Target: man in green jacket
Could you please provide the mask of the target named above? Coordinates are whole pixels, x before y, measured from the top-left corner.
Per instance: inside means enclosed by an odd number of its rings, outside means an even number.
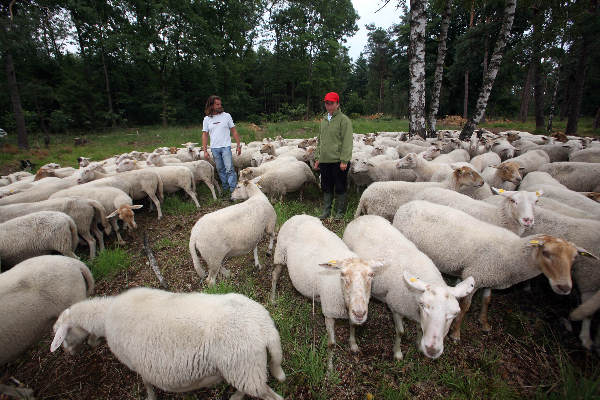
[[[315,163],[314,168],[321,171],[321,186],[323,193],[323,211],[319,219],[325,219],[330,216],[335,192],[335,220],[343,219],[347,202],[346,190],[347,186],[347,175],[352,154],[353,140],[352,124],[349,118],[339,110],[339,95],[334,92],[326,93],[324,100],[327,113],[321,123],[317,146],[315,152]]]

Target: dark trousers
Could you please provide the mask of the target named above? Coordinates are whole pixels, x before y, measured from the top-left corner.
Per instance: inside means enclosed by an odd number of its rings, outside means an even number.
[[[346,192],[347,184],[347,174],[350,167],[350,163],[348,163],[346,170],[342,171],[340,168],[340,162],[334,163],[320,163],[319,168],[321,172],[321,182],[322,192],[331,193],[341,194]]]

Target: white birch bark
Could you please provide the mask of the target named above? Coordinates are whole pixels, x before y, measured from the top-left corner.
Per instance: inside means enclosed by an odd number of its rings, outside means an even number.
[[[465,125],[460,135],[460,140],[468,140],[471,136],[475,128],[480,121],[485,111],[494,81],[501,63],[503,53],[514,19],[516,4],[516,0],[507,0],[504,12],[504,20],[496,42],[494,50],[488,66],[488,70],[483,83],[476,105],[476,110],[474,114]]]
[[[441,28],[439,40],[435,74],[434,77],[434,84],[428,120],[428,137],[434,137],[436,132],[436,119],[439,107],[439,101],[442,83],[444,62],[447,49],[446,42],[450,21],[452,0],[446,0],[446,3],[441,23]]]
[[[418,135],[425,138],[425,30],[426,20],[424,0],[410,0],[410,42],[409,51],[410,55],[409,68],[410,79],[409,108],[409,136]]]

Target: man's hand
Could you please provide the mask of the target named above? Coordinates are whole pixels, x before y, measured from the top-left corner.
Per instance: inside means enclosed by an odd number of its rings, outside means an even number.
[[[206,161],[210,161],[210,156],[207,150],[205,149],[203,150],[204,154],[204,158]]]
[[[314,170],[319,170],[319,162],[317,159],[314,164]]]
[[[341,162],[340,165],[340,169],[341,171],[345,171],[347,168],[347,163],[345,163]]]
[[[237,146],[236,153],[238,156],[241,155],[241,150],[242,152],[241,146],[239,143]]]

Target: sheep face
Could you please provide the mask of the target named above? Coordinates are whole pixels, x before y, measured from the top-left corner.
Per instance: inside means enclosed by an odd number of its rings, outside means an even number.
[[[77,180],[78,184],[82,184],[94,180],[95,176],[95,172],[94,170],[87,167],[85,168],[80,170],[79,174],[79,178]]]
[[[333,260],[320,265],[324,267],[338,269],[340,273],[341,286],[348,315],[351,323],[355,325],[361,325],[367,320],[368,308],[371,292],[371,287],[373,278],[378,271],[383,267],[383,262],[379,260],[373,260],[367,261],[357,258],[350,258],[342,260]]]
[[[240,182],[239,181],[235,188],[230,197],[234,200],[245,200],[249,198],[248,187],[249,186],[251,182],[256,183],[248,180],[244,180]],[[256,178],[259,179],[261,178]]]
[[[158,166],[162,165],[161,161],[160,154],[156,153],[151,153],[146,160],[147,164]]]
[[[568,241],[548,235],[543,235],[529,241],[529,245],[534,248],[533,255],[535,262],[543,273],[547,278],[553,291],[558,294],[563,295],[568,295],[572,288],[571,271],[572,265],[578,253],[577,247]]]
[[[267,143],[268,144],[263,144],[260,150],[260,153],[275,155],[275,150],[273,144]]]
[[[415,153],[408,153],[406,156],[398,160],[397,164],[396,162],[396,167],[400,169],[412,169],[416,168],[417,164],[417,159],[418,155]]]
[[[504,162],[497,167],[499,176],[503,181],[507,181],[517,185],[521,184],[522,177],[519,168],[519,164],[512,162]]]
[[[544,193],[541,190],[536,192],[518,191],[507,191],[500,189],[492,188],[492,192],[506,198],[508,202],[508,210],[510,213],[510,217],[518,222],[522,226],[527,228],[534,225],[534,207],[537,202],[539,197]]]
[[[356,162],[351,164],[351,168],[353,173],[367,172],[369,169],[369,165],[368,161],[364,160],[360,159],[362,160],[357,160]]]
[[[34,181],[37,181],[47,177],[56,177],[56,176],[55,172],[51,169],[45,168],[43,167],[38,170],[36,174],[35,173]]]
[[[588,192],[584,194],[586,195],[585,196],[597,202],[600,202],[600,192]]]
[[[134,214],[133,210],[142,208],[142,205],[122,205],[116,210],[107,216],[107,219],[112,218],[118,215],[119,219],[123,221],[126,227],[132,230],[137,228],[137,225],[134,219]]]
[[[44,168],[45,169],[57,169],[61,168],[60,164],[56,163],[49,163],[42,166],[40,169]]]
[[[426,160],[430,161],[439,156],[441,152],[441,151],[440,147],[432,146],[428,148],[420,155]]]
[[[118,164],[116,170],[118,172],[124,172],[133,170],[139,168],[137,164],[137,160],[125,159]]]
[[[78,161],[80,169],[81,168],[83,168],[89,165],[90,163],[90,158],[84,157],[78,157]]]
[[[80,327],[72,324],[70,321],[70,316],[71,310],[66,308],[60,315],[53,327],[53,330],[55,335],[49,351],[53,352],[61,346],[61,343],[66,352],[73,355],[79,352],[82,348],[85,341],[88,337],[89,333]]]
[[[453,174],[457,182],[457,187],[461,188],[468,187],[480,187],[484,185],[484,181],[480,174],[471,168],[466,166],[454,168]]]
[[[455,287],[428,284],[404,271],[404,279],[408,286],[416,290],[421,292],[418,301],[421,328],[423,334],[419,343],[419,347],[422,353],[431,358],[436,359],[443,353],[444,345],[443,341],[449,330],[451,324],[454,319],[460,312],[460,308],[457,298],[461,298],[470,294],[474,288],[474,279],[470,276]]]
[[[248,180],[252,179],[256,177],[255,172],[253,169],[249,168],[246,168],[240,171],[240,179],[244,180]]]

